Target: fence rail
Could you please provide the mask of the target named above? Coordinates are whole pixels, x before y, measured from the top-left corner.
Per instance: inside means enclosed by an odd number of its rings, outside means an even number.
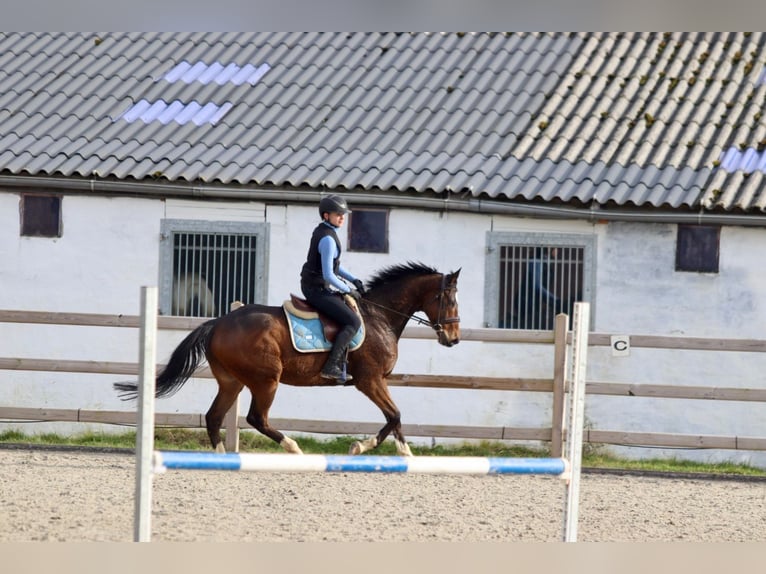
[[[468,426],[403,424],[403,432],[409,436],[474,439],[550,441],[552,456],[560,456],[563,432],[563,397],[566,354],[565,346],[572,333],[566,333],[566,317],[560,316],[555,331],[529,331],[498,329],[461,329],[461,340],[470,341],[555,345],[551,379],[403,374],[391,374],[389,386],[444,389],[494,390],[554,393],[551,427]],[[754,437],[635,432],[585,429],[584,442],[632,446],[766,450],[766,437]],[[766,402],[766,389],[622,383],[589,381],[586,385],[586,395],[757,402]],[[98,423],[124,425],[136,425],[136,412],[130,411],[6,407],[0,406],[0,420]],[[0,370],[138,375],[138,363],[0,357]],[[15,323],[139,328],[140,316],[0,310],[0,322]],[[667,336],[630,335],[631,348],[647,348],[766,353],[766,340],[742,339],[713,339]],[[379,431],[379,423],[272,418],[273,425],[285,431],[324,434],[370,434]],[[155,413],[156,425],[195,428],[205,428],[204,414]],[[190,330],[210,319],[162,316],[158,320],[158,330]],[[231,441],[240,428],[250,428],[245,419],[233,408],[227,424],[227,448],[233,450]],[[433,330],[423,327],[407,327],[402,338],[417,339],[433,339]],[[589,346],[611,346],[611,334],[589,333]],[[194,375],[199,378],[213,378],[206,366]]]

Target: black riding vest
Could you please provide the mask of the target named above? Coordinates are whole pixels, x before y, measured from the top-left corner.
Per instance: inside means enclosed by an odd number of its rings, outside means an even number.
[[[326,287],[325,281],[322,272],[322,265],[321,258],[318,248],[319,241],[326,236],[331,236],[336,243],[338,256],[333,260],[333,271],[337,276],[340,264],[341,244],[334,229],[324,223],[320,223],[315,229],[312,235],[306,261],[301,270],[301,281],[302,285],[318,287]]]

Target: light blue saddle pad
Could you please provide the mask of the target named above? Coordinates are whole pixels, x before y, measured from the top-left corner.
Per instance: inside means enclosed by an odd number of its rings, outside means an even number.
[[[312,319],[308,319],[296,316],[289,311],[285,305],[283,308],[288,324],[292,342],[295,349],[300,352],[325,352],[331,350],[332,344],[325,338],[321,322],[318,318]],[[349,351],[353,351],[359,348],[364,340],[365,333],[363,324],[349,343]]]

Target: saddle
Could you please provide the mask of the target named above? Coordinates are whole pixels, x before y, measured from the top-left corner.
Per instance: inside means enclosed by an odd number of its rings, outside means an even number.
[[[291,293],[290,298],[285,300],[282,305],[290,330],[290,335],[293,340],[293,345],[297,351],[304,352],[324,351],[330,349],[340,330],[340,325],[333,319],[315,309],[303,298]],[[364,325],[362,325],[349,346],[349,351],[354,351],[364,342]],[[359,308],[353,298],[344,295],[345,303],[355,311],[359,315]],[[319,339],[323,336],[324,342]]]
[[[291,293],[289,300],[285,300],[283,304],[286,311],[297,317],[308,320],[317,319],[320,321],[325,338],[328,342],[334,342],[340,327],[338,323],[329,317],[319,312],[313,307],[303,298]]]

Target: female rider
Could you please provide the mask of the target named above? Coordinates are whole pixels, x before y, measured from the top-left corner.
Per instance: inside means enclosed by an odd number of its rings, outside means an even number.
[[[361,325],[361,318],[344,302],[343,295],[348,293],[358,301],[365,290],[362,282],[340,264],[341,245],[336,232],[344,223],[346,214],[351,212],[344,198],[337,195],[331,195],[321,199],[319,206],[319,213],[322,220],[313,231],[306,261],[301,270],[301,289],[306,300],[316,309],[341,325],[328,358],[320,373],[321,377],[335,381],[335,384],[347,384],[353,377],[349,374],[345,374],[343,366],[349,344]],[[352,283],[352,288],[346,281]]]

